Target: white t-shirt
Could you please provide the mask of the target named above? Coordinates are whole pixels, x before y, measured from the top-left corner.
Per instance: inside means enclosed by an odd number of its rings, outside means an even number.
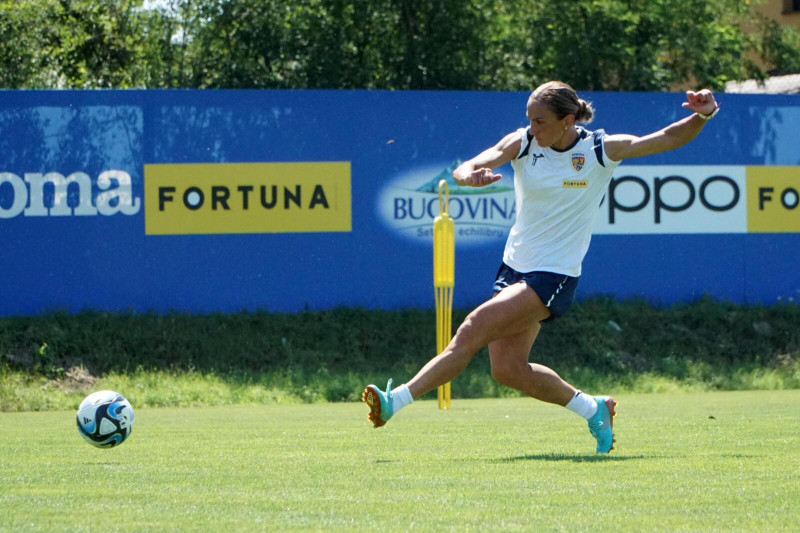
[[[514,170],[516,220],[508,235],[503,258],[503,262],[518,272],[546,271],[576,277],[581,274],[581,263],[588,249],[596,216],[614,170],[619,163],[610,159],[605,152],[603,138],[605,133],[602,129],[592,132],[578,126],[579,137],[572,146],[562,151],[551,148],[541,148],[534,137],[529,137],[527,127],[518,130],[521,137],[520,153],[511,163]]]

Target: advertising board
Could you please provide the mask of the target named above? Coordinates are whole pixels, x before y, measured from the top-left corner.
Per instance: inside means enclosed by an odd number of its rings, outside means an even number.
[[[61,309],[208,312],[251,310],[292,311],[348,306],[379,308],[432,307],[432,222],[438,212],[437,181],[450,180],[449,210],[456,224],[455,307],[471,307],[487,299],[515,213],[511,165],[498,168],[504,179],[485,189],[464,189],[452,183],[452,169],[526,123],[523,92],[259,91],[132,91],[0,91],[0,245],[3,249],[0,315],[32,314]],[[800,297],[800,98],[795,95],[720,95],[725,107],[692,143],[671,152],[625,162],[618,167],[601,206],[578,290],[579,299],[603,293],[621,299],[640,297],[664,306],[704,296],[746,303],[789,302]],[[590,127],[613,133],[648,134],[686,115],[680,93],[582,93],[598,109]]]

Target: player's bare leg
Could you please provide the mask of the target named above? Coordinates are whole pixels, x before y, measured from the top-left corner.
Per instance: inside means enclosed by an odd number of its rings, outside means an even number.
[[[575,395],[576,389],[566,382],[553,370],[545,366],[528,362],[532,346],[541,328],[539,322],[534,322],[517,334],[499,339],[489,344],[489,350],[492,375],[499,383],[521,391],[538,400],[565,406]]]
[[[614,438],[613,431],[613,420],[616,403],[612,397],[592,397],[584,394],[565,381],[554,370],[542,365],[528,362],[531,349],[541,328],[539,322],[529,322],[528,328],[520,328],[520,332],[493,341],[489,345],[492,375],[498,382],[521,391],[536,399],[566,407],[587,419],[590,432],[597,441],[596,452],[606,453],[613,449]]]
[[[531,319],[538,321],[549,316],[549,312],[534,291],[521,282],[507,288],[474,310],[461,325],[453,338],[443,352],[432,359],[407,383],[397,389],[391,390],[391,379],[385,392],[380,390],[376,385],[368,385],[362,394],[362,400],[371,408],[367,417],[376,428],[382,426],[401,408],[427,392],[450,381],[463,371],[477,351],[497,338],[517,333],[528,328]]]
[[[537,322],[549,316],[550,312],[544,305],[538,295],[524,283],[519,283],[506,288],[494,297],[477,308],[466,318],[445,350],[426,364],[407,384],[415,399],[442,384],[449,382],[465,369],[477,351],[497,339],[515,335],[529,328],[531,321]]]

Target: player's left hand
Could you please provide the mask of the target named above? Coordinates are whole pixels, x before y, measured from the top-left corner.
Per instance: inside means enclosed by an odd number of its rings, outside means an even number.
[[[683,103],[682,107],[697,113],[704,115],[710,115],[717,106],[713,93],[709,89],[704,89],[698,92],[690,91],[685,92],[688,101]]]

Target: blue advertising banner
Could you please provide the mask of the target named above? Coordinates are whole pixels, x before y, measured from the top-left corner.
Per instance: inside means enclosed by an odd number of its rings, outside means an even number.
[[[254,91],[0,91],[0,228],[1,264],[0,315],[24,315],[59,309],[214,312],[249,310],[291,311],[348,306],[375,308],[432,307],[432,220],[438,213],[437,183],[460,164],[526,123],[524,92]],[[606,293],[620,299],[639,297],[664,305],[710,296],[735,302],[771,304],[800,297],[800,95],[722,95],[722,110],[694,142],[672,152],[626,162],[619,166],[600,211],[578,290],[579,298]],[[456,274],[454,306],[473,307],[488,297],[515,214],[512,174],[508,165],[499,170],[505,177],[490,188],[463,190],[450,181],[450,212],[456,223]],[[582,93],[598,110],[590,128],[615,133],[648,134],[686,115],[679,93]]]

